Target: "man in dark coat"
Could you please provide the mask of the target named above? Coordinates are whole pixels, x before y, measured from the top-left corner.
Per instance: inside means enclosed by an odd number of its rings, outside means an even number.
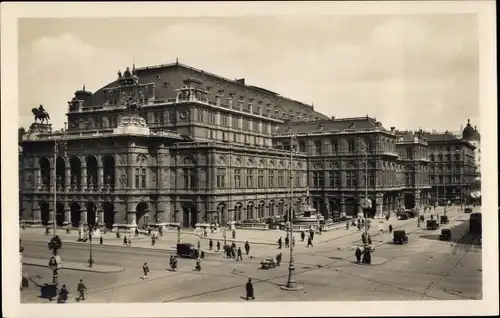
[[[244,246],[246,253],[246,255],[249,255],[250,247],[249,243],[250,242],[246,241]]]
[[[211,238],[209,241],[209,250],[211,251],[213,248],[213,242]]]
[[[303,230],[301,233],[301,237],[302,243],[304,241],[305,237],[305,233]]]
[[[102,246],[103,242],[103,238],[104,237],[100,236],[100,243]]]
[[[278,244],[278,249],[281,249],[282,247],[282,238],[280,237],[277,242]]]
[[[123,245],[127,245],[127,244],[128,240],[127,242],[127,237],[125,234],[123,240]]]
[[[312,241],[312,237],[310,236],[309,235],[308,240],[307,247],[311,246],[312,248],[313,246]]]
[[[389,226],[389,233],[392,234],[393,228],[391,223]]]
[[[289,239],[288,234],[285,238],[285,248],[288,248],[289,246]]]
[[[217,249],[217,252],[220,251],[220,245],[221,247],[220,242],[221,241],[217,241],[216,245]]]
[[[242,260],[242,252],[241,247],[238,247],[237,252],[237,256],[236,261],[241,260]]]
[[[281,266],[280,265],[282,258],[282,253],[280,253],[276,256],[276,260],[277,266]]]
[[[356,260],[357,264],[360,264],[362,252],[361,253],[361,248],[359,247],[357,247],[355,253]]]
[[[253,301],[255,299],[254,294],[253,284],[252,283],[251,278],[249,278],[247,283],[246,284],[246,300],[249,300],[250,297]]]
[[[85,296],[84,293],[87,288],[84,283],[82,278],[80,281],[77,286],[77,290],[79,294],[78,298],[77,296],[77,301],[81,300],[85,300]]]

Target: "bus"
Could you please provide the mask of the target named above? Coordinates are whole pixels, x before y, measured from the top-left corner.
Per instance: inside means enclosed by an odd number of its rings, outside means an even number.
[[[471,215],[470,213],[469,226],[469,232],[474,234],[478,234],[481,235],[482,233],[482,214],[480,213],[472,213]]]

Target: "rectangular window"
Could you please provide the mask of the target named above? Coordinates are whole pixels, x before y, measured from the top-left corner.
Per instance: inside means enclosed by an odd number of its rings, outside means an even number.
[[[355,149],[354,141],[353,140],[349,140],[348,143],[348,150],[349,152],[353,152]]]
[[[234,180],[235,188],[240,188],[241,186],[241,170],[239,169],[235,169],[234,172]]]
[[[258,188],[264,188],[264,170],[258,170]]]
[[[347,187],[353,188],[357,187],[357,179],[355,171],[346,171],[346,179]]]
[[[217,188],[225,188],[225,178],[226,170],[223,168],[217,168],[217,175],[216,180],[217,184]]]
[[[313,181],[314,187],[323,187],[324,185],[323,173],[320,171],[314,171],[313,174]]]
[[[375,173],[373,171],[369,171],[368,174],[368,186],[373,187],[375,186]]]
[[[248,188],[253,188],[253,180],[252,169],[247,169],[246,172],[246,184]]]
[[[146,188],[146,169],[144,168],[140,171],[142,172],[141,177],[141,186],[142,188]]]
[[[329,186],[330,188],[335,187],[335,173],[334,171],[330,171],[329,174]]]
[[[321,155],[322,153],[322,146],[320,142],[317,142],[315,145],[316,156],[317,155]]]
[[[139,188],[140,186],[140,169],[136,168],[135,171],[135,188]]]
[[[274,172],[273,170],[269,170],[268,173],[268,186],[269,188],[273,188],[274,186]]]
[[[279,170],[278,173],[278,187],[282,188],[283,186],[284,188],[284,174],[283,170]]]
[[[295,186],[297,187],[301,187],[301,181],[300,183],[301,177],[300,179],[301,172],[296,172],[295,182]]]

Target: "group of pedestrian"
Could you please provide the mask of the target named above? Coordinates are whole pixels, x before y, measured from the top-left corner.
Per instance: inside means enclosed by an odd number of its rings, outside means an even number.
[[[129,236],[128,238],[125,234],[123,240],[123,245],[127,246],[131,246],[131,240]]]
[[[79,284],[78,282],[77,288],[78,296],[74,299],[78,302],[82,300],[85,300],[85,292],[87,289],[86,285],[84,284],[83,279],[80,279]],[[69,292],[67,289],[66,284],[63,284],[59,292],[57,300],[58,303],[65,303],[68,299]]]
[[[224,246],[224,250],[227,259],[234,259],[237,261],[243,260],[241,247],[237,247],[235,243],[233,242],[232,241],[231,245],[226,245]],[[246,254],[248,255],[250,250],[250,246],[247,241],[245,245]]]

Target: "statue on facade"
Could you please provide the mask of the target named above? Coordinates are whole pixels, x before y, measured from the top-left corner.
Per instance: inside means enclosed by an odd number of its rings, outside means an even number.
[[[76,187],[77,183],[77,176],[75,175],[73,175],[72,180],[72,186],[75,187]]]
[[[48,113],[44,108],[43,105],[39,105],[39,107],[37,108],[32,108],[32,113],[34,114],[35,122],[35,124],[38,119],[41,121],[42,125],[44,121],[46,121],[48,125],[48,119],[49,121],[50,117]]]
[[[123,74],[123,77],[127,78],[132,76],[131,72],[129,67],[128,66]]]
[[[105,184],[107,185],[111,185],[111,177],[108,173],[108,175],[106,175]]]
[[[122,74],[120,70],[119,69],[117,75],[118,73],[118,78],[121,79],[122,78]]]

